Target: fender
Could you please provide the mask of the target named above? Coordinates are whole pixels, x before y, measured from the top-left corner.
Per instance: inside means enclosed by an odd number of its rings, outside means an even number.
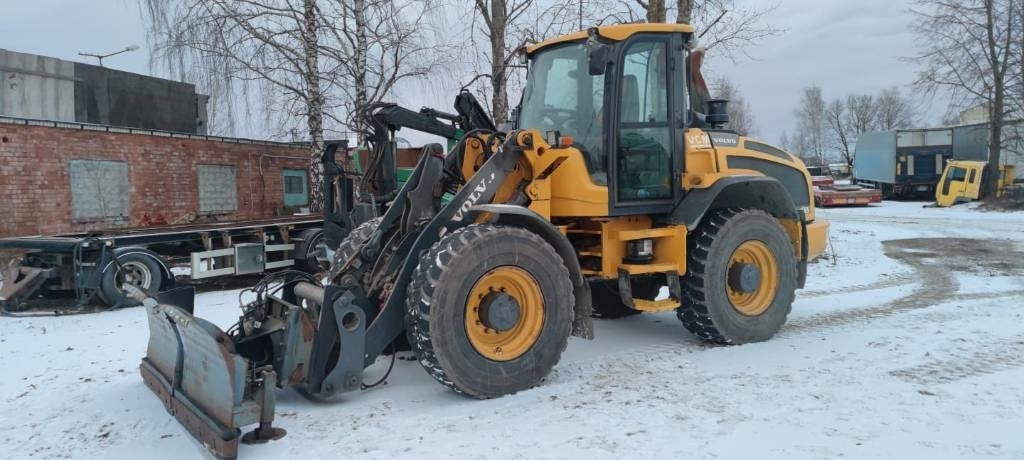
[[[470,214],[488,213],[492,215],[490,222],[529,229],[543,238],[553,247],[562,259],[564,265],[568,271],[574,287],[573,292],[575,299],[572,335],[587,339],[593,339],[593,328],[591,316],[592,303],[589,285],[583,277],[576,252],[566,237],[544,217],[525,207],[506,204],[482,204],[469,207]]]
[[[792,198],[777,179],[767,176],[728,176],[720,179],[707,189],[691,189],[669,216],[669,222],[676,224],[685,224],[688,230],[692,231],[699,225],[707,211],[720,207],[726,207],[720,205],[755,208],[764,210],[778,218],[796,219],[801,224],[801,239],[800,258],[797,262],[798,268],[797,279],[798,287],[803,288],[806,280],[808,245],[806,227],[806,217],[803,211],[797,209]]]
[[[690,190],[670,214],[668,221],[673,224],[684,224],[690,232],[697,227],[708,210],[720,207],[746,207],[762,209],[779,218],[799,219],[800,215],[792,198],[777,179],[767,176],[730,176],[719,179],[710,188]]]

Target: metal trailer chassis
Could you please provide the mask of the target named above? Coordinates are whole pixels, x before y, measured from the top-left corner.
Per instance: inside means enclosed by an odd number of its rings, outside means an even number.
[[[108,276],[108,271],[121,269],[121,261],[129,257],[141,258],[157,270],[149,275],[159,279],[152,293],[175,288],[175,277],[166,261],[168,254],[162,248],[174,247],[178,258],[189,259],[192,280],[256,273],[294,266],[297,261],[316,260],[316,245],[323,239],[322,218],[317,216],[231,223],[159,227],[127,230],[114,230],[95,236],[79,236],[17,237],[0,239],[0,273],[4,277],[0,289],[0,311],[10,312],[33,305],[46,306],[48,302],[66,309],[68,299],[73,300],[72,309],[81,309],[99,300],[111,307],[121,306],[127,298],[109,299],[102,295],[104,285],[117,275]]]
[[[95,297],[99,290],[102,267],[112,262],[113,242],[96,238],[35,237],[0,239],[0,247],[14,254],[1,262],[6,264],[3,273],[3,283],[0,287],[0,306],[5,310],[15,310],[25,306],[29,300],[38,297],[55,300],[70,294],[76,301],[75,307],[84,307]],[[48,285],[53,289],[42,289]],[[19,262],[18,257],[24,258]]]

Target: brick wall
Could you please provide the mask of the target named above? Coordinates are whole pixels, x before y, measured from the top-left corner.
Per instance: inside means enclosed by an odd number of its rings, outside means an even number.
[[[145,216],[160,217],[172,222],[190,213],[197,215],[200,221],[214,219],[219,222],[273,217],[283,205],[283,169],[309,169],[305,149],[286,145],[261,145],[209,140],[175,138],[162,135],[111,133],[69,128],[0,124],[0,237],[92,231],[113,226],[140,226]],[[128,167],[129,215],[120,220],[72,219],[70,164],[71,160],[105,160],[126,162]],[[237,208],[234,212],[222,213],[209,217],[200,214],[197,169],[200,164],[233,166],[236,172]]]

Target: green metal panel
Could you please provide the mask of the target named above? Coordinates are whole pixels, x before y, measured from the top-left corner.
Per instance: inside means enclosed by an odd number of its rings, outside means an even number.
[[[399,186],[404,185],[408,180],[412,173],[415,168],[398,168],[396,176]]]
[[[301,206],[309,204],[309,190],[307,176],[307,171],[303,169],[283,169],[284,206]]]

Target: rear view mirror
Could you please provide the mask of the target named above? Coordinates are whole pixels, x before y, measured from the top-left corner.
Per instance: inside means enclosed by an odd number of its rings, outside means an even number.
[[[608,45],[597,43],[593,43],[588,46],[588,54],[589,74],[593,76],[604,74],[609,54],[610,48]]]

